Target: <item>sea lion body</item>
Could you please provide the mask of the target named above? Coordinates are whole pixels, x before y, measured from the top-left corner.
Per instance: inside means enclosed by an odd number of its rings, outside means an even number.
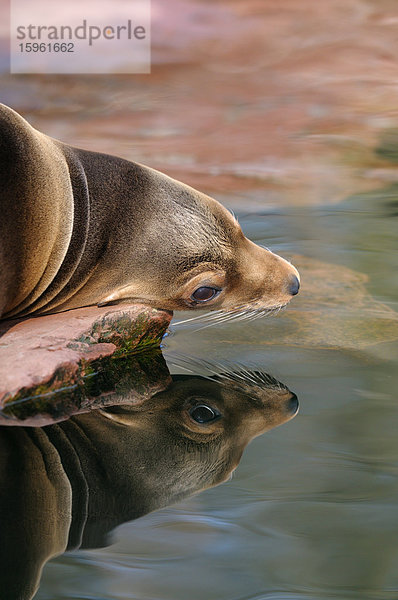
[[[10,108],[0,104],[0,197],[2,217],[0,227],[0,319],[59,311],[106,302],[135,301],[170,310],[204,308],[225,310],[277,308],[286,304],[298,291],[299,275],[292,265],[280,257],[252,243],[245,237],[233,216],[217,201],[153,169],[116,157],[73,148],[38,132]],[[216,289],[215,297],[205,301],[192,298],[197,289]]]

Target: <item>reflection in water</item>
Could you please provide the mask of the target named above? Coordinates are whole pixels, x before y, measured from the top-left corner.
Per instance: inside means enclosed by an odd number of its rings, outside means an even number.
[[[186,375],[175,375],[169,388],[138,404],[113,406],[72,417],[66,421],[42,427],[0,427],[0,469],[1,477],[0,516],[2,536],[0,555],[0,589],[7,590],[7,600],[31,599],[38,587],[43,566],[52,557],[70,549],[100,547],[109,544],[109,533],[118,525],[227,480],[238,464],[245,446],[256,436],[291,419],[297,412],[298,404],[296,396],[283,385],[267,375],[242,371],[209,378]]]
[[[85,373],[77,383],[69,385],[51,392],[42,391],[42,386],[29,390],[25,390],[18,399],[7,402],[0,411],[0,425],[18,425],[41,426],[68,419],[72,415],[87,412],[96,408],[101,408],[118,404],[140,404],[158,392],[164,390],[171,383],[170,374],[160,349],[154,349],[150,351],[118,357],[107,357],[96,360],[84,366]]]

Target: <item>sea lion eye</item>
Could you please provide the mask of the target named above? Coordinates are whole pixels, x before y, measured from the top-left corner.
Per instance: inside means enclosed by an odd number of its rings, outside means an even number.
[[[221,416],[217,410],[210,407],[206,405],[202,404],[203,405],[198,405],[192,408],[189,413],[192,419],[198,423],[207,423],[215,420]]]
[[[214,298],[220,291],[219,289],[211,287],[203,286],[196,289],[191,296],[191,299],[198,302],[205,302],[210,300]]]

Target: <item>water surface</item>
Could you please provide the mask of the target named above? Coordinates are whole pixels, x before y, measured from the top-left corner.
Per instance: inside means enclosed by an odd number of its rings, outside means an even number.
[[[231,481],[170,508],[166,508],[119,528],[113,547],[64,555],[46,566],[37,598],[149,599],[204,598],[241,599],[394,599],[398,593],[398,554],[397,550],[398,508],[398,408],[396,400],[396,370],[398,325],[396,311],[397,265],[394,250],[396,220],[383,189],[379,193],[354,196],[336,206],[314,208],[298,212],[271,206],[262,212],[250,212],[231,201],[247,236],[304,265],[302,292],[282,315],[258,321],[226,324],[203,329],[195,322],[173,327],[164,349],[172,371],[181,370],[174,366],[176,357],[186,354],[262,367],[283,381],[300,397],[300,413],[293,421],[252,441]],[[175,315],[174,323],[187,316],[183,313]]]

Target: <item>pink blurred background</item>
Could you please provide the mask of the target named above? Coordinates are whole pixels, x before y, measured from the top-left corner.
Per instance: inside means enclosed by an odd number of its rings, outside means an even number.
[[[398,125],[398,4],[390,0],[336,0],[329,2],[314,0],[219,0],[210,2],[205,0],[152,0],[152,71],[150,75],[8,75],[6,4],[3,0],[1,26],[2,46],[0,100],[18,110],[37,128],[68,143],[146,163],[207,192],[230,197],[230,202],[262,203],[267,197],[281,203],[307,204],[336,202],[354,191],[376,188],[383,181],[396,180],[395,171],[372,152],[384,130]],[[84,3],[87,17],[98,12],[97,0]],[[127,1],[112,2],[112,10],[125,13]]]

